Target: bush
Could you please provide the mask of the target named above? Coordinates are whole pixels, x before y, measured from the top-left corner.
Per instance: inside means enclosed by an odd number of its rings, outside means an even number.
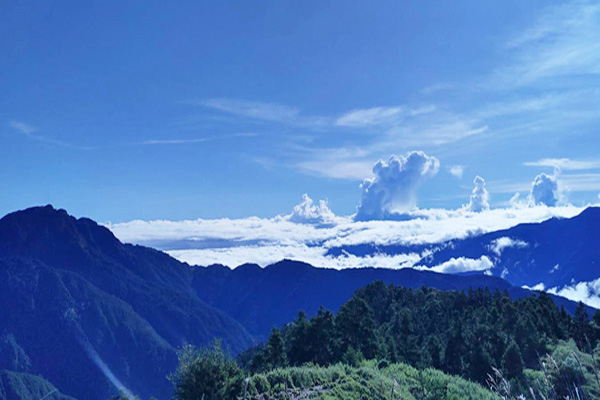
[[[236,398],[243,390],[243,382],[244,376],[241,370],[233,359],[223,351],[219,341],[215,341],[212,346],[202,349],[198,349],[191,345],[186,345],[178,352],[179,364],[175,373],[169,376],[174,386],[176,400],[195,400],[199,399],[210,400],[216,400]]]

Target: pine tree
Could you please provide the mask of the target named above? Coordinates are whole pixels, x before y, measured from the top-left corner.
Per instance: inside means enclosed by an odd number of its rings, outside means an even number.
[[[375,329],[375,320],[372,311],[364,299],[354,296],[345,304],[340,309],[336,317],[336,322],[344,350],[351,346],[356,350],[360,351],[367,359],[371,359],[376,355],[378,346]]]
[[[271,366],[271,368],[275,368],[282,367],[286,365],[286,356],[284,346],[284,342],[281,334],[279,330],[275,328],[273,328],[266,347],[267,359]]]
[[[469,363],[470,378],[475,381],[482,383],[485,383],[489,374],[492,373],[493,361],[488,351],[484,345],[480,343],[477,343],[470,352]]]
[[[411,365],[416,366],[418,365],[421,359],[420,354],[420,350],[418,346],[418,338],[414,335],[412,325],[410,318],[407,314],[403,314],[400,326],[400,335],[395,339],[398,347],[398,354],[403,361]]]
[[[309,345],[308,335],[309,323],[304,312],[300,311],[295,322],[291,325],[287,341],[289,343],[288,358],[291,365],[300,365],[310,360],[310,356],[308,347]]]
[[[430,364],[433,368],[438,369],[442,368],[441,346],[438,339],[434,337],[430,337],[427,343],[427,348],[429,355]]]
[[[511,339],[503,356],[502,365],[505,375],[509,378],[518,378],[522,377],[524,365],[522,357],[521,350],[513,339]]]
[[[585,305],[581,302],[579,302],[574,315],[573,326],[573,338],[579,349],[583,349],[586,348],[589,340],[589,317],[586,310]]]
[[[338,334],[336,330],[335,318],[332,312],[321,307],[316,315],[310,322],[307,335],[309,344],[309,349],[310,361],[314,362],[320,365],[326,365],[339,359],[340,356]]]
[[[456,375],[461,375],[464,367],[463,362],[463,358],[465,350],[465,344],[461,326],[459,322],[458,325],[453,331],[448,340],[445,353],[445,368],[447,372]]]

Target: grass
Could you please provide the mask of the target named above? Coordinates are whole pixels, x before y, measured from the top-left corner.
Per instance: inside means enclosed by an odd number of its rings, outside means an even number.
[[[341,364],[325,367],[310,365],[273,370],[268,372],[251,376],[248,385],[248,399],[259,400],[273,399],[290,400],[308,399],[331,400],[391,399],[414,400],[446,400],[471,399],[475,400],[498,399],[493,393],[480,385],[432,369],[418,370],[405,364],[392,364],[370,361],[355,367]]]

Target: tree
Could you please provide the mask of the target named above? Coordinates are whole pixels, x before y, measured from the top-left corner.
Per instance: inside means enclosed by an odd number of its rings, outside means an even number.
[[[403,314],[400,326],[400,330],[399,337],[396,338],[396,343],[398,347],[398,354],[403,361],[414,366],[418,365],[420,361],[420,350],[418,347],[418,338],[414,335],[412,325],[410,318],[407,314]]]
[[[470,353],[469,362],[469,366],[470,378],[475,381],[481,383],[486,383],[487,377],[488,379],[488,374],[492,373],[493,361],[490,355],[485,346],[481,343],[476,343],[472,349]]]
[[[586,310],[585,305],[581,302],[579,302],[574,315],[573,326],[573,338],[579,349],[583,349],[587,346],[589,339],[589,317]]]
[[[282,367],[286,365],[286,357],[283,338],[279,330],[274,327],[268,340],[266,350],[267,356],[267,360],[270,364],[271,368],[275,368]]]
[[[360,350],[367,359],[371,359],[375,357],[377,352],[377,339],[375,329],[375,322],[372,310],[365,301],[365,300],[354,295],[348,302],[341,307],[336,318],[336,322],[344,350],[351,346],[356,350]]]
[[[335,318],[332,312],[321,307],[315,317],[311,319],[308,329],[308,336],[310,360],[320,365],[325,365],[333,362],[339,359],[339,342],[335,322]]]
[[[441,345],[439,341],[436,337],[430,337],[427,343],[427,350],[429,354],[429,360],[433,368],[438,369],[442,369],[442,361],[441,354],[442,350]]]
[[[458,326],[454,329],[449,338],[446,346],[445,357],[445,368],[447,372],[456,375],[461,375],[463,371],[463,358],[465,351],[465,343],[460,322]]]
[[[505,375],[509,378],[518,378],[522,377],[524,365],[522,357],[521,350],[513,339],[511,339],[507,348],[503,356],[502,365]]]
[[[198,349],[191,345],[184,346],[178,353],[179,364],[175,372],[168,377],[174,386],[176,400],[195,400],[199,399],[210,400],[217,400],[236,397],[241,393],[244,376],[241,370],[233,359],[224,352],[218,339],[208,348]]]
[[[306,314],[304,312],[300,311],[296,320],[291,326],[288,335],[288,340],[285,341],[289,343],[288,358],[291,365],[300,365],[310,360],[308,335],[309,323],[306,318]]]

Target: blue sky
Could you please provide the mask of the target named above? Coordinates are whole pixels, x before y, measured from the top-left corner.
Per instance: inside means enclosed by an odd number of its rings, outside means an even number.
[[[517,191],[525,198],[533,180],[541,171],[553,176],[561,187],[561,201],[581,205],[597,201],[600,190],[600,3],[595,2],[503,1],[416,1],[334,2],[312,1],[132,3],[114,2],[0,2],[0,214],[37,204],[50,204],[103,221],[270,216],[290,212],[303,193],[329,200],[329,206],[338,216],[354,213],[361,198],[360,182],[372,176],[371,167],[379,160],[418,149],[439,160],[439,169],[418,187],[417,206],[455,208],[468,204],[475,176],[484,177],[492,207],[504,206]]]

